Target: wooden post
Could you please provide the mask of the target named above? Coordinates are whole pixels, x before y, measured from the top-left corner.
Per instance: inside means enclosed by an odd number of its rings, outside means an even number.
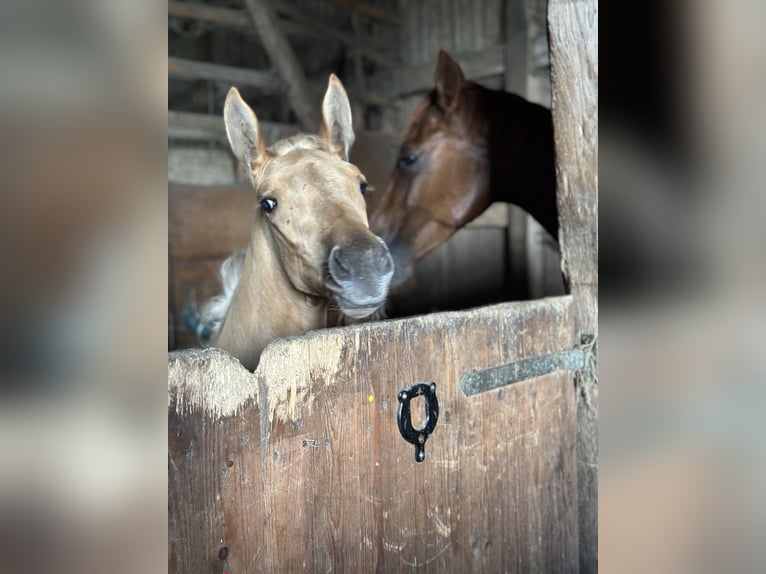
[[[527,47],[528,41],[525,4],[525,0],[506,0],[505,7],[505,67],[504,84],[505,90],[526,97],[527,93],[527,72],[528,66]],[[528,298],[527,271],[527,222],[528,214],[518,206],[510,204],[507,206],[509,223],[508,232],[508,279],[511,289],[509,295],[514,301]]]
[[[575,302],[575,328],[577,333],[597,335],[598,253],[598,200],[597,177],[598,123],[598,0],[550,0],[548,10],[551,58],[551,71],[558,182],[558,206],[561,218],[560,240],[563,268]],[[581,381],[578,405],[578,429],[577,446],[578,468],[578,512],[580,571],[584,573],[596,572],[598,568],[598,516],[597,509],[598,479],[598,386],[596,381]]]
[[[292,48],[280,28],[278,20],[268,0],[245,0],[246,5],[261,40],[271,60],[287,87],[287,93],[297,118],[302,128],[306,131],[314,132],[318,130],[320,122],[320,102],[314,102],[310,95],[304,74]]]

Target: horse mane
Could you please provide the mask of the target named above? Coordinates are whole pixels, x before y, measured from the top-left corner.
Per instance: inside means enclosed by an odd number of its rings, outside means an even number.
[[[230,255],[221,265],[220,274],[223,289],[223,293],[212,298],[203,305],[200,316],[200,324],[210,328],[209,342],[214,340],[220,330],[242,275],[246,250],[244,248]]]

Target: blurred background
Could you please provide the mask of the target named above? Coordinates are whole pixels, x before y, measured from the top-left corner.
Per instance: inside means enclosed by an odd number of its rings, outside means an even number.
[[[763,174],[766,148],[766,54],[760,26],[765,14],[763,3],[702,1],[698,2],[650,2],[623,8],[607,7],[601,55],[600,144],[601,315],[600,380],[603,384],[599,428],[600,458],[599,499],[600,565],[607,572],[666,572],[761,571],[765,552],[760,540],[766,516],[761,486],[766,480],[763,441],[766,382],[763,293],[766,197]]]
[[[219,93],[168,87],[168,41],[199,33],[193,22],[168,19],[168,5],[135,0],[35,1],[0,6],[0,172],[4,179],[0,196],[0,357],[3,388],[0,408],[0,547],[4,550],[3,570],[125,572],[162,570],[166,561],[166,362],[168,323],[168,177],[171,172],[172,109],[189,113],[215,113]],[[762,31],[766,8],[759,2],[702,0],[607,6],[600,108],[602,219],[600,355],[600,519],[601,567],[607,572],[761,571],[765,552],[761,539],[766,516],[760,485],[765,483],[764,415],[764,242],[766,130],[766,56]],[[384,118],[367,109],[364,116],[372,129]]]

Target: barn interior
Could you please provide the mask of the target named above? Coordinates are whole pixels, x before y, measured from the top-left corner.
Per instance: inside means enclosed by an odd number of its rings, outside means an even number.
[[[300,131],[314,132],[327,78],[332,72],[342,80],[351,102],[357,139],[351,154],[377,192],[384,190],[394,163],[406,119],[417,101],[433,87],[437,53],[443,48],[457,60],[467,78],[490,88],[511,91],[550,108],[551,94],[545,0],[426,0],[415,2],[400,0],[208,0],[204,2],[168,2],[168,54],[169,310],[169,349],[199,346],[199,340],[187,321],[203,302],[221,292],[218,270],[222,261],[248,241],[252,203],[244,175],[227,143],[221,112],[228,89],[235,85],[257,115],[268,144]],[[416,290],[411,293],[410,314],[471,308],[496,302],[533,299],[565,293],[556,241],[530,216],[512,204],[497,203],[420,261],[415,271]]]
[[[203,3],[169,2],[169,223],[168,486],[168,572],[378,571],[475,572],[596,572],[598,568],[597,188],[598,12],[596,0],[281,0],[233,0]],[[267,144],[300,131],[314,132],[329,73],[338,74],[350,96],[357,138],[350,155],[377,190],[384,190],[396,161],[405,121],[418,100],[434,86],[437,57],[441,48],[452,55],[468,79],[552,108],[561,258],[552,240],[528,214],[510,204],[496,203],[418,263],[412,317],[317,330],[270,342],[253,371],[219,348],[189,349],[200,345],[185,319],[204,301],[220,292],[218,272],[222,260],[246,244],[252,224],[253,194],[228,148],[221,111],[226,93],[233,84],[257,113]],[[407,438],[401,405],[419,399],[412,412],[435,424],[431,435]],[[427,401],[420,393],[424,385],[432,389]]]

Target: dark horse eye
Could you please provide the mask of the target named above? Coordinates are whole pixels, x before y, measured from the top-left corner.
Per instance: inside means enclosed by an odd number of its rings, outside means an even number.
[[[266,198],[261,201],[261,206],[263,210],[267,213],[269,213],[273,211],[277,205],[276,200],[270,198]]]
[[[368,186],[369,185],[365,182],[361,182],[360,185],[360,191],[363,196],[367,190]]]
[[[400,166],[405,167],[409,167],[413,165],[417,160],[418,156],[411,154],[406,154],[408,155],[403,155],[399,157],[399,162]]]

